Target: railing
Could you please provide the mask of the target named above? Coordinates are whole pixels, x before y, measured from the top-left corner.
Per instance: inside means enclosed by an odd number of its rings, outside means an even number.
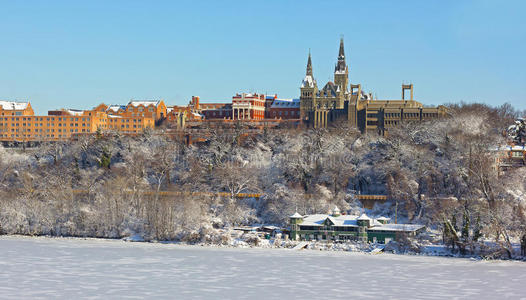
[[[218,192],[214,193],[208,192],[194,192],[172,191],[158,191],[160,192],[152,191],[139,191],[138,193],[145,195],[156,195],[157,193],[161,196],[179,196],[183,195],[188,196],[213,196],[230,197],[232,193],[222,192]],[[256,193],[239,193],[234,195],[234,197],[239,198],[260,198],[264,194]],[[74,189],[72,194],[86,194],[90,191],[79,189]],[[125,193],[130,194],[134,192],[130,190],[126,190]]]

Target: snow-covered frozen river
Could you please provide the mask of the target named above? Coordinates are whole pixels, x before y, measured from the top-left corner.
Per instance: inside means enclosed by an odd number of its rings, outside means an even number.
[[[16,299],[41,297],[54,299],[97,298],[111,299],[120,298],[220,299],[357,299],[372,298],[395,299],[452,299],[457,298],[486,299],[526,298],[526,262],[487,262],[462,259],[381,254],[375,255],[342,252],[300,251],[280,249],[229,249],[88,239],[63,239],[16,237],[0,237],[0,298]]]

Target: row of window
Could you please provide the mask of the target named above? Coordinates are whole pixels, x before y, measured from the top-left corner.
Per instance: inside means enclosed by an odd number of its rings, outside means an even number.
[[[6,134],[2,135],[0,135],[0,137],[9,138],[9,137],[13,138],[17,137],[30,138],[41,138],[48,137],[55,138],[55,136],[54,134],[40,135],[25,135],[21,134],[21,135],[16,134],[11,134],[10,136]],[[70,135],[63,134],[65,135],[60,134],[56,136],[57,138],[60,137],[67,137]]]
[[[131,112],[135,112],[134,107],[129,107],[128,106],[127,111]],[[142,112],[144,111],[144,107],[138,107],[137,110],[138,112]],[[150,112],[154,112],[154,108],[153,107],[149,107],[148,110]]]
[[[384,116],[386,118],[400,118],[400,113],[385,113]]]
[[[387,125],[398,125],[398,123],[399,121],[386,120],[385,122],[384,120],[384,124]]]
[[[278,116],[276,115],[283,116],[281,115],[287,116],[289,115],[289,111],[279,111],[279,115],[276,111],[273,111],[272,114],[272,116]],[[293,116],[295,115],[298,116],[300,115],[300,111],[299,110],[297,111],[290,111],[290,115]]]
[[[404,113],[404,118],[418,118],[420,117],[420,113]]]
[[[55,132],[55,129],[47,129],[44,131],[44,129],[36,129],[32,131],[31,129],[23,129],[19,130],[17,127],[16,129],[12,128],[11,131],[12,132],[25,132],[29,133],[33,132]],[[57,132],[67,132],[67,129],[57,129]],[[79,132],[79,129],[75,128],[77,129],[70,129],[70,132]],[[90,132],[90,129],[81,129],[81,132]],[[9,131],[7,130],[0,130],[1,131]]]
[[[423,113],[423,117],[426,118],[436,118],[438,117],[438,113]]]
[[[142,125],[141,124],[137,125],[135,125],[134,123],[133,128],[142,128]],[[128,125],[123,125],[125,124],[121,125],[121,128],[130,128],[130,125],[126,124]],[[118,125],[114,124],[116,125],[110,125],[110,128],[118,128]]]
[[[17,111],[10,114],[12,116],[21,116],[22,114],[22,112],[21,111]],[[2,116],[6,115],[6,114],[2,112]],[[7,115],[9,115],[8,113]]]
[[[355,232],[357,231],[357,227],[339,226],[333,226],[328,228],[328,230],[332,231],[336,231]],[[300,230],[317,231],[327,230],[324,227],[300,225]]]
[[[43,120],[50,121],[55,121],[55,117],[35,117],[30,116],[26,117],[22,117],[8,118],[9,117],[2,118],[6,121],[14,121],[21,121],[19,120],[26,121],[45,121]],[[84,122],[85,121],[90,121],[90,117],[75,118],[71,117],[70,119],[69,117],[70,122],[77,121],[77,122],[80,120]],[[57,117],[58,122],[59,121],[67,121],[69,119],[64,117]],[[1,118],[0,118],[1,121],[3,119]]]
[[[110,117],[109,122],[111,123],[115,122],[116,123],[120,121],[127,123],[130,123],[130,119],[111,119]],[[141,121],[141,119],[133,119],[133,122],[136,123]]]
[[[44,127],[44,123],[11,123],[12,128],[13,127]],[[47,127],[53,127],[51,126],[60,127],[67,127],[67,123],[46,123]],[[79,123],[70,123],[70,127],[79,127]],[[8,127],[9,123],[0,123],[0,127],[5,126],[3,127]],[[82,122],[81,127],[85,127],[90,125],[89,124],[85,125],[87,124]]]

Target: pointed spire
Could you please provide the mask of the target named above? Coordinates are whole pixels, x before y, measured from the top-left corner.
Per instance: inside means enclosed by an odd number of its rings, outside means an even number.
[[[345,59],[344,48],[344,44],[343,35],[340,40],[339,57],[338,56],[339,61],[341,59]]]
[[[308,61],[307,65],[306,74],[307,75],[313,76],[312,64],[311,57],[310,48],[309,51]]]
[[[340,40],[340,44],[339,51],[338,59],[337,63],[335,67],[335,72],[340,71],[340,72],[344,72],[346,70],[347,66],[346,66],[344,50],[344,46],[343,35]]]

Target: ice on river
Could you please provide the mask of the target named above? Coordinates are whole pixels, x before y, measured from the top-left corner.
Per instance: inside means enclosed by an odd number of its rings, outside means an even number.
[[[167,244],[133,243],[112,240],[35,238],[21,237],[0,237],[0,298],[16,299],[41,297],[54,299],[97,298],[111,299],[120,298],[220,299],[360,299],[373,298],[396,299],[452,299],[457,298],[486,299],[526,298],[526,263],[496,261],[488,262],[463,259],[382,254],[378,255],[342,252],[300,251],[281,249],[237,249],[213,248]]]

